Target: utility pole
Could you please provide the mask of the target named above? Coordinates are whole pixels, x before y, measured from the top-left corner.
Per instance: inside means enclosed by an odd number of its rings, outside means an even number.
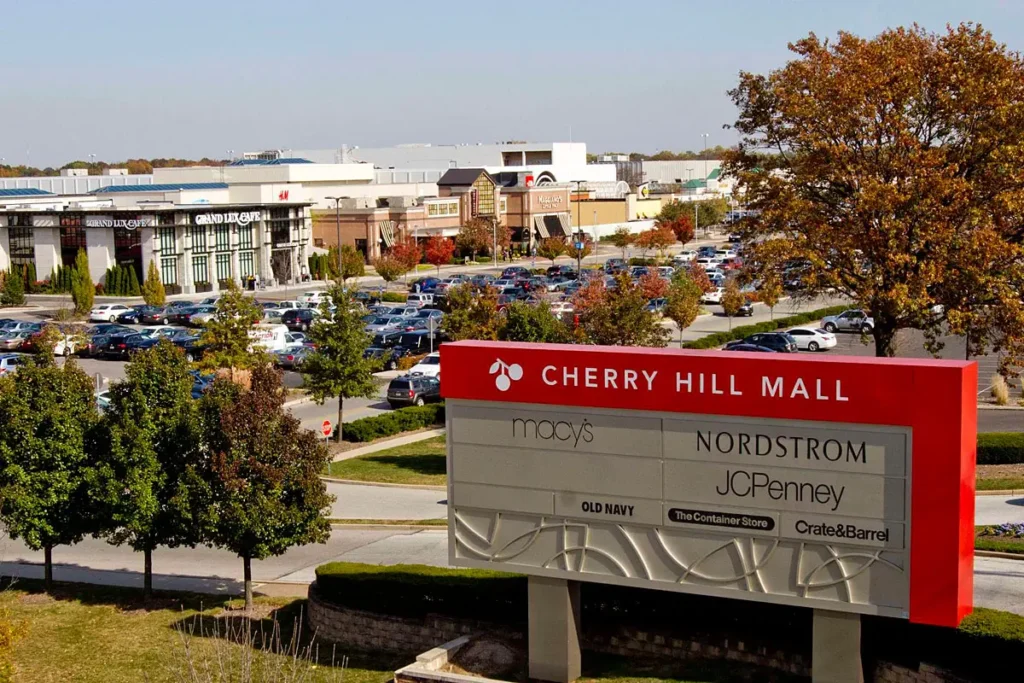
[[[702,155],[704,163],[704,175],[705,183],[707,183],[707,141],[709,134],[705,133],[701,135],[703,143]]]
[[[343,197],[325,197],[329,201],[334,201],[336,205],[336,231],[337,261],[338,277],[343,281],[342,255],[341,252],[341,234],[340,211],[340,201]]]

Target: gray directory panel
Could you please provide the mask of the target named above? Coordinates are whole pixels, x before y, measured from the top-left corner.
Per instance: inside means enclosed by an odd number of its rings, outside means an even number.
[[[909,523],[909,430],[848,425],[448,400],[449,550],[452,565],[491,568],[543,576],[603,582],[894,616],[906,616],[908,601]]]

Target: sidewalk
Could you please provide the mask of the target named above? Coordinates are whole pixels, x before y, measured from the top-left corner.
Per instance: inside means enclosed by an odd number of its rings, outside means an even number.
[[[440,436],[445,434],[445,428],[439,428],[384,440],[365,446],[338,453],[333,458],[334,462],[341,461],[384,450],[421,441]]]

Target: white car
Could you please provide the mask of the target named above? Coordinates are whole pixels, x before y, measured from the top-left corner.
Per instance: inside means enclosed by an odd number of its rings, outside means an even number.
[[[703,258],[697,259],[697,264],[702,267],[706,271],[710,271],[718,269],[722,262],[716,258],[710,258],[707,257]]]
[[[701,299],[701,303],[712,304],[720,304],[724,293],[724,288],[718,287],[706,293],[705,293]]]
[[[297,302],[306,307],[315,307],[320,305],[327,295],[322,291],[311,291],[300,294],[297,298]]]
[[[801,350],[814,351],[825,350],[833,348],[837,345],[837,340],[836,335],[820,328],[806,327],[796,327],[787,331],[793,338],[796,342],[797,348]]]
[[[680,263],[687,263],[694,260],[697,256],[696,251],[692,250],[684,250],[674,256],[672,261]]]
[[[550,304],[550,311],[556,316],[572,315],[575,310],[573,303],[570,301],[557,301]]]
[[[94,322],[108,322],[112,323],[116,322],[119,316],[132,310],[129,307],[122,304],[101,304],[94,307],[90,312],[89,319]]]
[[[285,350],[292,350],[304,346],[307,339],[306,335],[301,332],[290,332],[285,334]]]
[[[410,375],[420,375],[432,377],[440,377],[440,352],[430,353],[408,371]]]

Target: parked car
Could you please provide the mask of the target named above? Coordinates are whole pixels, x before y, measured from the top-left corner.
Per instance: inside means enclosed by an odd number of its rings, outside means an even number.
[[[274,354],[274,363],[283,369],[292,370],[296,370],[300,368],[308,356],[313,352],[312,348],[303,346],[298,348],[279,351]]]
[[[558,301],[550,303],[550,309],[553,315],[561,317],[573,314],[575,311],[573,303],[569,301]]]
[[[117,322],[125,324],[138,324],[140,321],[143,309],[150,308],[148,305],[142,304],[144,305],[134,305],[127,311],[119,315],[117,319]]]
[[[140,312],[139,319],[139,323],[150,325],[154,324],[167,325],[170,323],[169,310],[174,310],[167,306],[163,307],[151,306],[147,306]]]
[[[433,305],[433,294],[429,293],[414,293],[409,294],[405,303],[409,306],[423,307]]]
[[[630,270],[630,278],[637,279],[647,275],[650,271],[650,268],[647,266],[633,266]]]
[[[308,308],[318,306],[324,299],[327,296],[325,292],[321,291],[309,291],[301,294],[296,299],[298,303]]]
[[[618,273],[624,271],[628,268],[627,262],[621,258],[608,258],[605,263],[604,270],[610,274]]]
[[[389,348],[393,347],[396,343],[401,334],[401,332],[394,330],[386,330],[374,335],[371,344],[374,347]]]
[[[217,304],[221,297],[217,296],[211,296],[213,297],[208,297],[200,301],[200,305],[213,306]]]
[[[410,282],[410,291],[415,292],[428,292],[433,291],[437,284],[441,282],[441,278],[430,276],[418,278]]]
[[[715,247],[709,245],[705,245],[697,248],[697,257],[701,258],[714,256],[716,249]]]
[[[307,336],[301,332],[287,332],[285,335],[285,346],[284,350],[289,350],[304,346],[310,345]]]
[[[658,316],[664,315],[664,310],[667,304],[667,298],[656,298],[650,300],[646,306],[646,310],[651,313]]]
[[[389,384],[387,392],[387,399],[392,408],[411,405],[421,406],[428,402],[437,402],[441,400],[439,379],[433,376],[417,375],[409,374],[392,380]]]
[[[480,290],[492,284],[497,279],[494,275],[483,273],[479,274],[474,274],[470,279],[470,285],[475,289]]]
[[[201,305],[193,308],[190,312],[183,314],[184,322],[194,327],[202,327],[215,317],[217,312],[217,307],[213,305]]]
[[[101,358],[106,359],[127,359],[129,356],[129,348],[128,343],[131,338],[141,336],[139,332],[135,330],[128,330],[130,331],[109,335],[103,347],[98,349],[94,354]]]
[[[95,306],[90,312],[89,321],[107,321],[113,323],[117,320],[119,316],[131,310],[130,308],[122,304],[100,304]]]
[[[351,293],[352,299],[363,306],[367,307],[380,301],[380,295],[376,292],[365,290],[357,290]]]
[[[837,340],[836,335],[820,328],[808,327],[795,327],[786,332],[795,339],[798,349],[803,350],[812,351],[825,350],[833,348],[837,345]]]
[[[248,334],[253,349],[259,348],[267,352],[276,352],[288,349],[289,330],[285,325],[277,324],[256,324],[249,329]]]
[[[434,319],[438,325],[445,314],[437,309],[430,309],[424,308],[419,310],[413,318],[414,319]]]
[[[527,277],[531,275],[530,270],[522,266],[509,266],[502,271],[501,278],[504,279],[514,279],[518,277]]]
[[[172,339],[176,334],[180,334],[184,328],[172,327],[158,327],[156,328],[147,328],[140,331],[139,334],[127,337],[127,350],[129,357],[133,354],[153,347],[162,339]]]
[[[10,332],[0,336],[0,350],[9,351],[21,348],[33,333],[26,330]]]
[[[733,352],[733,351],[752,352],[777,353],[775,349],[770,348],[753,344],[737,343],[733,343],[722,350]]]
[[[724,288],[719,286],[714,289],[705,293],[701,298],[701,303],[712,304],[720,304],[724,293]]]
[[[410,369],[410,374],[439,377],[440,373],[440,352],[433,352],[428,355],[417,364]]]
[[[673,256],[672,261],[678,264],[687,264],[697,258],[697,251],[687,249]]]
[[[750,335],[739,342],[731,342],[725,347],[728,348],[740,344],[759,346],[769,348],[775,351],[787,353],[796,353],[798,348],[795,338],[784,332],[771,332],[767,333],[757,333]]]
[[[196,361],[202,358],[204,350],[204,346],[201,342],[201,335],[198,333],[187,333],[175,335],[170,338],[171,342],[183,350],[188,361],[191,362]]]
[[[754,312],[753,304],[749,301],[745,301],[738,310],[737,315],[739,317],[752,317]]]
[[[397,369],[399,360],[409,354],[405,349],[371,346],[364,350],[364,358],[373,358],[381,360],[382,369],[392,371]]]
[[[94,393],[94,397],[98,410],[103,412],[109,409],[111,401],[112,392],[109,389]]]
[[[300,331],[304,332],[308,331],[314,320],[316,314],[313,309],[303,308],[305,309],[293,309],[286,311],[281,318],[281,323],[285,325],[290,331]]]
[[[26,357],[20,354],[13,354],[7,353],[5,354],[0,354],[0,376],[7,374],[16,372],[19,366],[25,365],[27,360]]]
[[[369,333],[375,334],[382,331],[393,330],[399,329],[407,320],[402,316],[391,315],[393,316],[379,316],[373,319],[370,323],[366,324],[364,329]]]
[[[852,309],[843,312],[835,316],[828,316],[822,319],[821,323],[821,327],[828,332],[834,333],[840,331],[855,331],[870,334],[873,329],[873,318],[866,315],[864,311],[857,309]]]
[[[404,351],[409,355],[417,355],[432,352],[438,346],[438,334],[431,335],[428,331],[420,331],[406,332],[400,335],[394,347],[396,351],[400,349]]]
[[[549,277],[562,276],[571,279],[577,279],[579,274],[574,266],[568,265],[552,265],[547,269],[546,273]]]

